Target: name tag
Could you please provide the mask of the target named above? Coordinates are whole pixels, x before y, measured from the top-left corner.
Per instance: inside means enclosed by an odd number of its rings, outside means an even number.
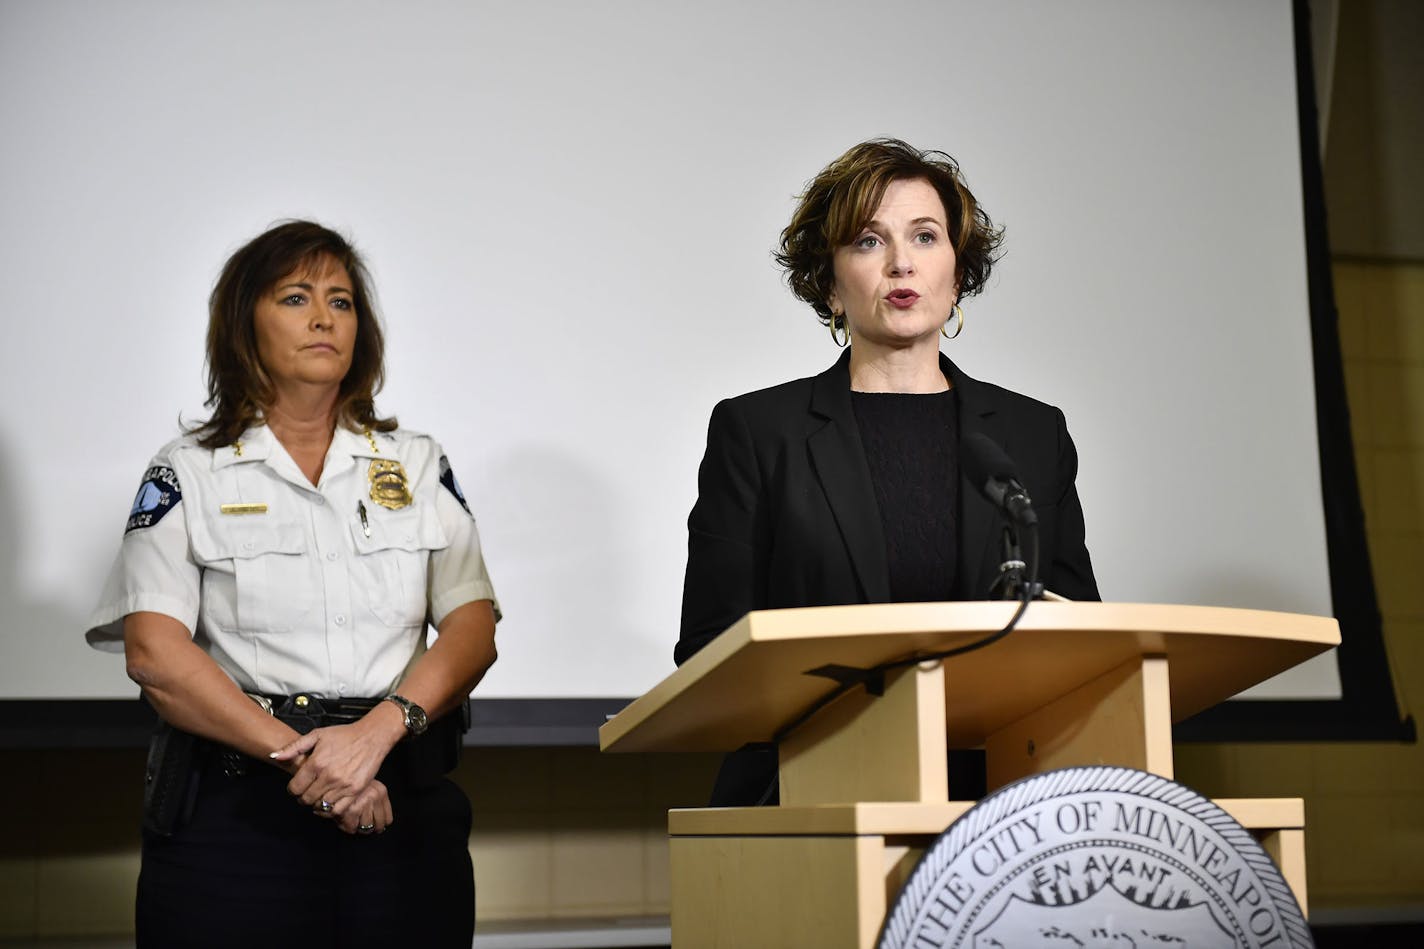
[[[265,503],[235,503],[231,504],[222,504],[219,511],[225,515],[237,515],[266,514],[269,506]]]

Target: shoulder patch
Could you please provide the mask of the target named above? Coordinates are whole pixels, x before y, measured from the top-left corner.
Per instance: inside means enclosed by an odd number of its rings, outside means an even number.
[[[440,473],[440,482],[455,498],[467,513],[471,512],[446,455],[442,454],[439,461]]]
[[[165,515],[181,501],[182,495],[177,476],[173,469],[165,466],[153,466],[146,471],[130,512],[125,533],[157,524]]]

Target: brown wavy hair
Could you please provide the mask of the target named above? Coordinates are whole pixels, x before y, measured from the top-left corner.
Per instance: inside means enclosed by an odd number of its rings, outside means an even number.
[[[338,233],[310,221],[292,220],[276,225],[237,250],[226,263],[209,298],[209,318],[206,347],[208,397],[205,404],[213,412],[209,420],[190,429],[204,448],[217,448],[235,443],[247,429],[258,423],[275,399],[275,389],[258,353],[254,320],[257,301],[289,273],[321,267],[324,258],[339,262],[349,273],[357,326],[352,365],[340,386],[336,410],[338,423],[353,430],[391,431],[397,427],[397,419],[377,416],[373,399],[384,383],[384,340],[366,266],[350,242]]]
[[[936,190],[946,210],[949,234],[956,256],[956,272],[960,299],[982,291],[994,264],[998,260],[1004,231],[995,227],[966,185],[956,160],[938,150],[921,151],[898,139],[878,138],[855,145],[825,168],[807,186],[787,227],[783,230],[775,259],[786,270],[786,279],[794,295],[810,305],[824,324],[833,317],[827,302],[835,286],[833,259],[835,251],[855,240],[874,215],[889,184],[901,180],[925,180]]]

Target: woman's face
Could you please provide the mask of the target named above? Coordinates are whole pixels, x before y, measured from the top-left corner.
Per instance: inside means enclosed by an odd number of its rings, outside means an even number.
[[[827,303],[833,312],[844,312],[853,342],[862,341],[899,347],[935,335],[949,316],[958,296],[955,253],[949,237],[946,211],[936,190],[924,179],[891,181],[871,220],[851,244],[836,249],[833,257],[834,289]]]
[[[351,367],[357,330],[357,320],[351,280],[345,268],[333,258],[323,256],[312,268],[297,270],[279,279],[258,301],[253,315],[259,360],[280,393],[295,386],[338,386]]]

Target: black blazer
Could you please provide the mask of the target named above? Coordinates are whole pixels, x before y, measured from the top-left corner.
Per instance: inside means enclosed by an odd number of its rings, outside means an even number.
[[[755,609],[881,602],[890,600],[884,534],[850,398],[849,351],[822,374],[719,402],[711,414],[706,451],[699,472],[699,496],[689,518],[689,554],[685,580],[680,638],[674,653],[679,664],[746,613]],[[1039,515],[1040,577],[1051,591],[1075,600],[1099,600],[1084,536],[1084,518],[1074,483],[1078,459],[1061,410],[997,386],[971,379],[941,354],[941,368],[958,393],[960,437],[979,430],[997,443],[1014,461]],[[962,481],[960,492],[957,599],[985,599],[1000,562],[1001,515],[972,487]]]

